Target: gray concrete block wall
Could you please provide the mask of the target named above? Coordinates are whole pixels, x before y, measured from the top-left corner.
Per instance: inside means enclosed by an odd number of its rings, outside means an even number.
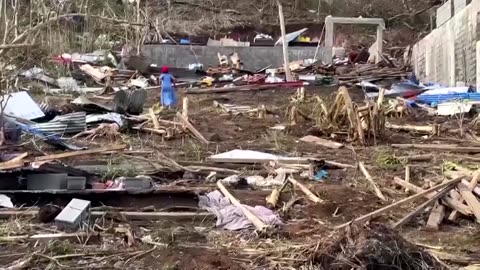
[[[462,12],[461,14],[457,14],[453,19],[452,17],[454,28],[454,32],[455,40],[454,38],[455,48],[455,74],[457,81],[462,81],[467,82],[466,66],[467,68],[467,20],[466,13]]]
[[[254,71],[269,66],[278,67],[283,65],[283,56],[281,47],[218,47],[196,46],[174,45],[145,45],[143,49],[143,53],[159,66],[167,65],[174,67],[188,67],[189,64],[198,63],[202,63],[205,67],[212,66],[218,66],[218,60],[217,53],[227,56],[232,53],[237,53],[244,64],[245,69]],[[315,57],[316,47],[289,47],[289,60],[293,61],[306,59]],[[320,48],[316,59],[320,59],[325,52],[324,48]]]
[[[441,26],[449,20],[452,16],[452,1],[450,0],[443,5],[437,9],[436,16],[436,26],[437,28]]]
[[[480,75],[477,75],[477,68],[478,64],[477,55],[479,53],[477,47],[477,41],[480,41],[480,1],[473,1],[440,27],[434,30],[426,37],[414,45],[413,51],[412,64],[418,77],[423,81],[440,83],[449,86],[455,86],[457,82],[463,82],[468,85],[476,85],[480,80]]]
[[[453,1],[454,9],[454,14],[457,14],[465,8],[467,4],[467,1],[465,0],[455,0]]]

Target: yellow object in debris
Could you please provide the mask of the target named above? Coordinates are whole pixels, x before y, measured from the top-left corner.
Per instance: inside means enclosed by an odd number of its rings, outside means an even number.
[[[310,39],[312,38],[308,37],[301,36],[299,39],[300,42],[309,42],[312,40]]]
[[[164,107],[158,102],[156,103],[151,107],[154,113],[155,114],[159,114],[163,111]]]
[[[209,87],[213,85],[214,78],[210,77],[207,77],[205,78],[201,81],[202,86],[203,85],[205,85]]]

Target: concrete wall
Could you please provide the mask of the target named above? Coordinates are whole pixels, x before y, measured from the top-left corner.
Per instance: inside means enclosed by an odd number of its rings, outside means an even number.
[[[480,78],[477,79],[477,60],[477,41],[480,41],[480,6],[480,1],[474,1],[459,12],[453,17],[435,30],[422,40],[414,45],[413,51],[412,62],[417,76],[424,81],[435,82],[450,86],[455,86],[458,82],[462,82],[468,85],[476,85]]]
[[[211,66],[216,66],[219,64],[217,54],[228,55],[236,52],[244,63],[245,69],[253,71],[269,66],[278,67],[283,65],[283,56],[281,47],[218,47],[196,46],[174,45],[144,45],[144,55],[148,57],[159,66],[166,65],[174,67],[186,67],[190,64],[200,62],[206,67]],[[310,58],[314,58],[316,47],[289,47],[289,61],[301,60]],[[319,47],[317,59],[323,58],[324,49]]]
[[[453,1],[449,0],[448,1],[438,8],[436,14],[436,25],[437,29],[439,27],[448,21],[452,16],[452,2]]]

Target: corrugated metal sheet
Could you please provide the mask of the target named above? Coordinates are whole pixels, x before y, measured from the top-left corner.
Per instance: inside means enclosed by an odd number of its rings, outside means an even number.
[[[86,130],[86,112],[77,112],[55,117],[54,119],[49,122],[45,123],[40,123],[31,125],[32,128],[36,129],[49,134],[54,134],[58,135],[71,134],[78,133]]]
[[[143,108],[147,95],[146,91],[142,89],[138,90],[130,91],[128,92],[129,96],[128,98],[129,102],[129,103],[127,111],[132,114],[139,114],[143,112]]]

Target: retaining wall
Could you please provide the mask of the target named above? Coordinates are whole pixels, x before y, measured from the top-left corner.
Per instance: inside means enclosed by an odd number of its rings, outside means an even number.
[[[450,86],[455,86],[459,82],[476,86],[478,81],[480,86],[480,69],[477,68],[480,58],[477,51],[477,41],[480,41],[480,1],[476,0],[461,10],[456,10],[455,15],[441,25],[413,47],[412,63],[417,76],[424,81],[435,82]]]
[[[150,58],[155,63],[160,66],[166,65],[174,67],[188,67],[189,64],[197,63],[202,63],[205,67],[212,66],[216,66],[219,64],[217,54],[228,55],[236,52],[243,63],[245,69],[253,71],[269,66],[275,67],[279,67],[283,65],[283,56],[281,46],[273,47],[223,47],[176,45],[144,45],[144,55]],[[301,60],[310,58],[314,58],[316,47],[289,47],[289,61]],[[325,50],[323,48],[319,48],[317,59],[321,59]]]

